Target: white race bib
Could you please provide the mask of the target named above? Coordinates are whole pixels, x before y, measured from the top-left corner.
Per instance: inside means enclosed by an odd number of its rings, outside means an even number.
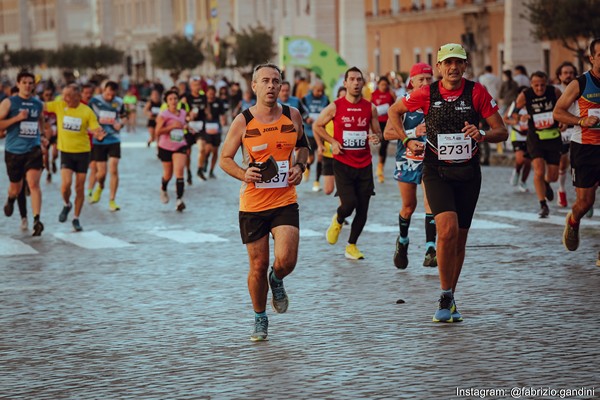
[[[383,104],[376,106],[376,108],[378,116],[387,115],[388,109],[389,111],[390,106],[388,103],[384,103],[386,104]]]
[[[343,130],[343,141],[342,148],[345,150],[360,150],[365,149],[367,142],[367,131],[347,131]]]
[[[600,108],[591,108],[589,109],[588,110],[588,116],[595,116],[599,118],[600,118]],[[589,128],[592,129],[600,129],[600,123],[599,123]]]
[[[260,189],[273,188],[283,188],[289,186],[288,181],[289,163],[288,159],[284,161],[277,161],[278,167],[278,173],[275,177],[270,180],[263,182],[259,182],[255,183],[255,187]]]
[[[199,112],[199,108],[197,107],[193,107],[195,108],[192,108],[191,112],[195,114],[198,114]]]
[[[206,133],[209,134],[218,134],[220,133],[219,129],[220,127],[218,123],[212,122],[207,122],[206,125]]]
[[[170,131],[170,137],[171,141],[176,142],[182,142],[184,138],[184,131],[181,129],[174,129]]]
[[[441,160],[464,161],[471,159],[472,155],[472,139],[469,137],[465,137],[464,133],[451,133],[449,134],[440,134],[437,136],[438,144],[438,159]]]
[[[39,125],[37,121],[21,121],[20,123],[19,134],[20,137],[32,138],[36,137],[38,130]]]
[[[190,121],[188,124],[191,130],[192,130],[195,132],[200,132],[202,129],[204,125],[204,122],[202,121]]]
[[[546,112],[538,114],[534,114],[533,117],[534,125],[537,130],[540,130],[550,128],[554,123],[553,114],[552,116],[552,111],[548,111],[550,112]]]
[[[70,131],[80,132],[81,131],[82,123],[82,119],[68,116],[64,116],[63,119],[63,129]]]
[[[321,113],[309,113],[309,119],[310,117],[313,121],[313,122],[317,120],[320,114]]]
[[[160,107],[151,107],[151,109],[150,110],[153,115],[157,115],[159,114],[161,110],[160,111]]]
[[[116,112],[112,111],[100,110],[98,114],[98,122],[101,124],[105,124],[110,125],[114,124],[114,123],[116,119]]]

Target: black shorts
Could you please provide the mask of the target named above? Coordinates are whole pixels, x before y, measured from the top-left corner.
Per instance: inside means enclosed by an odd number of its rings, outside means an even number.
[[[554,139],[544,140],[540,140],[537,134],[533,133],[534,134],[528,134],[527,139],[527,150],[531,157],[531,159],[542,158],[550,165],[558,165],[560,161],[562,144],[562,140],[560,136]]]
[[[284,225],[298,227],[299,229],[299,208],[297,202],[286,206],[280,207],[269,210],[258,212],[249,212],[239,211],[239,223],[242,242],[245,244],[253,242],[265,236],[275,227]]]
[[[22,154],[16,154],[5,151],[5,161],[9,180],[14,183],[21,182],[27,171],[31,169],[38,170],[43,169],[43,156],[41,148],[39,146],[26,153]]]
[[[370,196],[374,195],[374,185],[372,167],[372,163],[363,168],[356,168],[343,163],[333,158],[333,169],[335,180],[335,184],[337,189],[336,196],[339,196],[343,200],[345,196],[357,197],[365,195]]]
[[[332,176],[334,175],[333,166],[333,158],[324,156],[322,159],[322,176]]]
[[[378,153],[380,157],[385,158],[387,157],[387,152],[389,144],[388,140],[383,139],[380,141],[380,145]],[[381,132],[384,132],[387,122],[383,122],[379,121]]]
[[[112,144],[106,144],[108,145],[100,144],[96,144],[92,147],[91,156],[91,161],[102,162],[106,162],[110,158],[116,158],[121,159],[121,148],[120,143],[114,143]]]
[[[584,145],[575,142],[571,142],[570,157],[573,185],[578,188],[591,188],[600,183],[600,145]]]
[[[147,123],[147,127],[151,128],[155,128],[156,126],[156,120],[154,119],[149,119]]]
[[[205,134],[202,134],[201,138],[204,142],[213,146],[214,147],[219,147],[221,143],[221,134],[209,134],[203,133]]]
[[[568,154],[570,149],[570,143],[563,143],[561,149],[560,154],[563,155]]]
[[[88,168],[90,161],[90,152],[76,153],[60,152],[61,159],[61,169],[69,169],[77,173],[87,173]]]
[[[471,163],[459,166],[453,165],[446,166],[428,165],[424,165],[423,174],[423,183],[425,186],[427,199],[434,215],[437,215],[444,212],[456,212],[458,219],[459,228],[466,229],[470,228],[481,187],[481,170],[479,164]]]
[[[527,145],[526,141],[512,141],[511,143],[514,151],[523,151],[524,153],[524,157],[529,158],[531,158],[527,150]]]
[[[307,139],[310,147],[310,153],[313,154],[317,151],[318,148],[316,140],[314,137],[306,136]]]
[[[54,135],[50,137],[49,141],[49,145],[55,145],[57,142],[57,137],[58,136]]]
[[[179,149],[174,151],[167,150],[159,147],[158,150],[158,158],[163,162],[172,162],[172,155],[176,153],[183,154],[187,154],[187,152],[188,147],[184,146]]]

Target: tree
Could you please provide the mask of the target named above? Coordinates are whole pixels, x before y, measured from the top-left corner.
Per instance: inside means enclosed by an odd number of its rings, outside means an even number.
[[[124,54],[122,51],[110,46],[103,44],[99,46],[88,46],[80,48],[79,63],[81,68],[88,68],[96,70],[118,64],[122,63]]]
[[[522,16],[533,25],[532,33],[537,40],[556,40],[561,42],[564,47],[574,52],[579,60],[579,68],[581,72],[584,62],[588,60],[585,56],[589,39],[600,37],[600,13],[596,12],[600,6],[600,0],[529,0],[525,5],[528,13]]]
[[[173,35],[159,38],[149,45],[150,52],[154,66],[168,71],[172,79],[176,82],[183,70],[195,68],[204,62],[204,55],[201,50],[202,39],[194,40],[190,40],[180,35]]]
[[[250,27],[234,33],[235,40],[233,46],[233,52],[236,62],[235,66],[247,82],[249,88],[251,80],[253,69],[256,65],[268,62],[275,56],[275,45],[273,39],[273,30],[269,30],[261,25],[254,27]]]
[[[18,50],[13,50],[8,52],[7,60],[9,65],[22,69],[31,70],[35,67],[41,65],[44,61],[46,57],[46,51],[39,49],[20,49]]]

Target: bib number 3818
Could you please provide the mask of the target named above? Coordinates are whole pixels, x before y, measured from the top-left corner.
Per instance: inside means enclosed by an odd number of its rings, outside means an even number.
[[[465,161],[471,159],[472,155],[472,141],[470,137],[465,138],[463,133],[454,133],[450,134],[442,134],[438,135],[438,160],[459,161]]]

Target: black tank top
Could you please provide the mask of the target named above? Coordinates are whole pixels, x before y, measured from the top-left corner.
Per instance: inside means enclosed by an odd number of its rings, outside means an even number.
[[[548,113],[552,114],[552,113],[557,101],[555,87],[551,85],[547,85],[544,95],[538,97],[531,87],[524,91],[524,95],[526,100],[526,107],[528,114],[532,117],[528,120],[529,132],[535,133],[537,129],[534,124],[534,115],[539,114]],[[558,122],[554,121],[553,125],[544,129],[558,129]]]

